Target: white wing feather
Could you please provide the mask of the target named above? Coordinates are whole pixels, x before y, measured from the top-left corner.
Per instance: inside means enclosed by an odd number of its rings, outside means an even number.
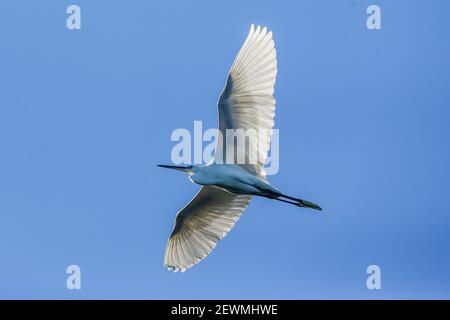
[[[265,132],[268,134],[259,134],[258,141],[250,140],[251,146],[246,148],[245,163],[243,167],[252,173],[265,177],[264,166],[270,146],[270,140],[274,123],[275,109],[274,87],[277,73],[277,65],[275,45],[272,36],[272,32],[268,32],[266,28],[256,28],[252,25],[249,33],[230,70],[226,85],[221,95],[218,103],[219,119],[219,129],[223,139],[218,139],[218,144],[216,149],[215,162],[222,163],[226,161],[226,149],[223,145],[226,135],[226,129],[240,129],[247,130],[252,129],[258,132]],[[258,160],[249,164],[248,150],[254,150],[257,154],[252,158]],[[236,141],[232,143],[236,162]]]
[[[200,261],[208,255],[215,247],[220,239],[221,239],[232,229],[251,200],[251,196],[234,194],[228,192],[215,187],[203,186],[194,198],[177,214],[174,228],[168,241],[165,253],[164,266],[175,271],[184,271]]]

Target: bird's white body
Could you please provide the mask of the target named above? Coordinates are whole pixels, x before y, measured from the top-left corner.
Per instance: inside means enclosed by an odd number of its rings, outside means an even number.
[[[228,141],[218,140],[214,161],[204,166],[185,166],[159,165],[163,167],[176,169],[187,173],[191,181],[202,186],[196,196],[177,214],[174,227],[167,245],[163,265],[176,271],[184,271],[203,259],[213,250],[216,245],[233,227],[250,202],[252,196],[260,196],[293,204],[300,207],[306,207],[321,210],[319,206],[307,201],[285,195],[270,185],[265,176],[264,165],[270,145],[270,134],[260,136],[258,142],[250,141],[251,149],[256,151],[256,155],[247,150],[239,150],[231,143],[232,150],[228,149]],[[230,70],[226,85],[218,101],[219,129],[221,136],[225,138],[227,130],[250,130],[271,133],[274,124],[275,108],[274,88],[277,71],[276,51],[272,35],[266,28],[252,27]],[[246,162],[242,164],[224,163],[223,159],[237,155],[249,159],[256,159],[256,162]]]
[[[203,166],[193,166],[188,173],[191,181],[200,185],[215,186],[227,191],[239,194],[257,195],[265,192],[269,190],[274,192],[278,191],[270,185],[267,180],[250,173],[239,165],[233,164],[217,164],[213,162],[211,164]]]

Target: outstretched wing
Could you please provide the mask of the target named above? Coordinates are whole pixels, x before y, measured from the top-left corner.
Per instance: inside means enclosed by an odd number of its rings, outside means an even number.
[[[223,139],[218,139],[215,158],[216,163],[225,163],[227,159],[227,150],[223,143],[227,136],[226,129],[241,129],[250,133],[256,131],[258,135],[257,140],[249,138],[249,144],[245,151],[245,163],[243,167],[252,173],[264,177],[265,175],[263,167],[265,163],[270,145],[270,140],[274,123],[275,109],[274,87],[276,79],[277,69],[276,51],[272,36],[272,32],[268,32],[266,28],[256,28],[252,25],[249,33],[230,70],[226,85],[221,95],[218,103],[219,119],[219,129]],[[235,164],[237,152],[237,142],[230,139],[227,143],[233,143],[234,157]]]
[[[181,270],[183,272],[206,257],[215,247],[218,241],[224,237],[233,227],[251,200],[251,196],[234,194],[215,187],[207,186],[203,186],[194,198],[177,214],[174,227],[167,244],[164,261],[164,266],[177,271]]]

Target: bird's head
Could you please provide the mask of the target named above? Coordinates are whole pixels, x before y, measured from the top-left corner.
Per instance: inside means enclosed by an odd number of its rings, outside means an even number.
[[[194,172],[193,171],[194,166],[192,165],[156,165],[159,167],[173,169],[184,172],[190,175]]]

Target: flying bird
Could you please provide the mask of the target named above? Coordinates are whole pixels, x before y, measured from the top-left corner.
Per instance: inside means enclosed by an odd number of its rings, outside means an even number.
[[[270,134],[261,136],[254,147],[258,156],[253,163],[222,163],[227,152],[223,140],[218,139],[214,159],[206,165],[159,165],[160,167],[174,169],[187,173],[191,181],[202,186],[195,196],[176,216],[174,227],[167,244],[163,265],[170,270],[183,272],[203,259],[214,249],[217,244],[234,226],[254,195],[289,203],[301,207],[322,210],[318,205],[305,200],[283,194],[269,183],[265,174],[264,167],[270,145]],[[229,72],[226,84],[218,100],[219,126],[219,136],[225,137],[228,129],[259,130],[263,129],[271,131],[274,125],[275,107],[274,88],[277,71],[276,49],[271,33],[267,29],[252,25],[250,31]],[[234,145],[234,153],[241,151]],[[247,161],[250,154],[245,154]]]

